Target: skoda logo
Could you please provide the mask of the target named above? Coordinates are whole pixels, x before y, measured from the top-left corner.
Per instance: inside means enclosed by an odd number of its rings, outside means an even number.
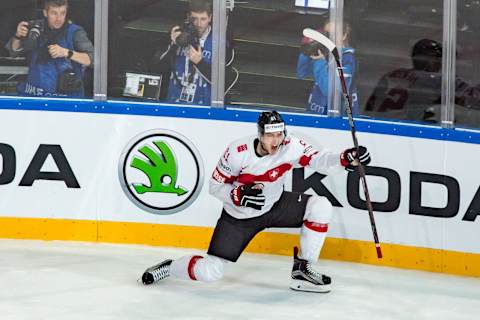
[[[139,134],[130,141],[122,153],[118,168],[120,182],[123,190],[127,196],[135,205],[144,210],[155,214],[166,215],[178,212],[188,207],[199,196],[203,183],[203,163],[199,153],[191,141],[181,134],[168,130],[156,129]]]

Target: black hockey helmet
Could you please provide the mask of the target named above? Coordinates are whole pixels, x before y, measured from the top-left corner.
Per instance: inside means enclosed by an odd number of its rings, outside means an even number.
[[[276,111],[265,111],[260,114],[257,121],[258,134],[260,136],[266,133],[283,131],[286,137],[286,132],[285,123],[283,119],[280,114]]]
[[[416,42],[412,50],[412,58],[414,69],[419,70],[430,72],[438,72],[441,67],[442,50],[442,46],[439,42],[429,39],[422,39]]]

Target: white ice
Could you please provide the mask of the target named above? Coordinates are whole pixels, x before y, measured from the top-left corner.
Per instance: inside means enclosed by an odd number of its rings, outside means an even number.
[[[202,253],[195,250],[142,246],[89,243],[10,240],[0,240],[0,320],[46,319],[50,320],[91,319],[113,320],[174,319],[322,319],[326,320],[339,319],[432,319],[437,320],[480,319],[480,279],[397,269],[325,260],[320,261],[316,268],[332,277],[334,285],[331,293],[325,294],[297,292],[288,288],[292,262],[290,257],[248,254],[243,254],[237,263],[228,265],[225,278],[218,282],[208,284],[169,278],[152,286],[143,286],[136,281],[145,268],[166,258],[175,258],[187,253]]]

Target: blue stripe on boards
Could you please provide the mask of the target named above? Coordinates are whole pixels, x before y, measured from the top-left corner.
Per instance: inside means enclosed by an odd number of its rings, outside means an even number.
[[[153,103],[143,103],[128,101],[103,101],[60,99],[8,98],[0,98],[0,109],[9,110],[27,110],[56,112],[72,112],[125,115],[155,116],[229,121],[256,122],[260,108],[256,110],[235,108],[220,109],[207,107],[187,106],[178,106]],[[355,123],[357,131],[362,132],[428,139],[480,144],[480,130],[454,129],[446,129],[431,125],[414,124],[397,121],[366,118],[361,117],[356,119]],[[346,118],[329,118],[324,116],[300,113],[281,112],[287,125],[349,131],[350,127]]]

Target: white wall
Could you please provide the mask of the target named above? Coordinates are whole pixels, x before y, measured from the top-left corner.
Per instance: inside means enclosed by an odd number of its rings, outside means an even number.
[[[0,216],[136,222],[201,226],[214,226],[221,209],[221,203],[208,194],[208,180],[220,156],[229,142],[241,136],[255,134],[256,128],[255,123],[179,118],[56,112],[2,110],[0,122],[0,142],[14,147],[16,159],[16,176],[10,184],[0,184]],[[477,229],[480,218],[473,221],[462,220],[480,184],[476,163],[480,156],[479,144],[473,144],[366,133],[358,133],[360,144],[368,146],[372,156],[372,166],[392,169],[400,175],[401,200],[399,208],[393,212],[376,212],[375,216],[381,242],[474,253],[480,253],[480,236]],[[170,130],[181,134],[191,141],[201,155],[204,172],[203,187],[197,199],[187,208],[177,213],[166,215],[150,213],[136,206],[122,190],[119,175],[119,163],[122,153],[133,138],[152,129]],[[445,175],[454,178],[460,185],[460,207],[457,214],[452,218],[432,217],[409,214],[411,172]],[[371,241],[372,237],[367,211],[352,208],[348,203],[346,190],[347,174],[342,172],[321,180],[343,207],[335,207],[335,214],[328,236]],[[63,181],[36,180],[31,187],[18,185],[40,144],[49,145],[60,145],[81,188],[67,188]],[[321,144],[330,149],[340,151],[352,145],[349,131],[289,126],[290,132],[304,137],[315,145]],[[442,208],[447,205],[447,188],[441,184],[423,183],[421,202],[423,206]],[[382,202],[386,200],[388,187],[384,178],[369,176],[368,180],[372,201]],[[58,172],[58,167],[50,156],[40,171]],[[178,185],[182,184],[181,180],[196,173],[187,174],[179,170]]]

